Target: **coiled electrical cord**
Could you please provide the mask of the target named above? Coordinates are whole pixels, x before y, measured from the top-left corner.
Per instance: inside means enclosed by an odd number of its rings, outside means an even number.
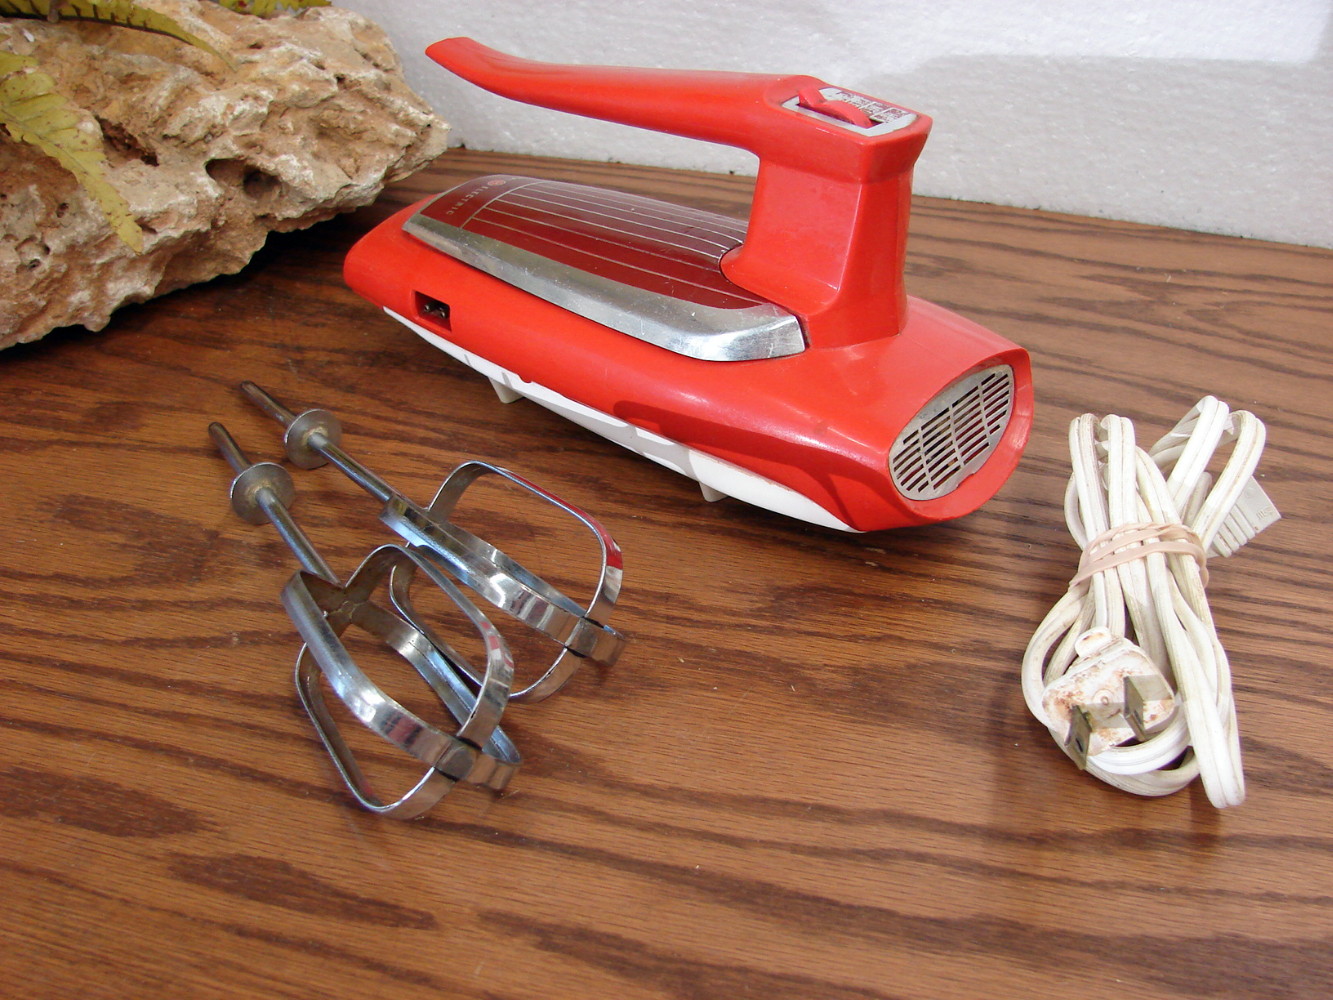
[[[1146,451],[1136,446],[1133,423],[1119,416],[1080,415],[1069,428],[1072,472],[1065,498],[1066,523],[1085,557],[1068,591],[1048,614],[1029,643],[1022,666],[1022,687],[1028,707],[1078,763],[1104,782],[1140,795],[1166,795],[1201,777],[1210,802],[1220,808],[1243,802],[1245,790],[1230,668],[1205,596],[1206,557],[1231,554],[1280,515],[1253,477],[1266,437],[1260,419],[1206,396],[1172,430]],[[1155,684],[1163,721],[1149,729],[1133,692]],[[1232,449],[1215,481],[1207,468],[1226,445]]]

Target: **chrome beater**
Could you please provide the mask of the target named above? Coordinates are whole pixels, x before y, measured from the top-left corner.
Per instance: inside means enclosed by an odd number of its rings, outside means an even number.
[[[209,425],[210,436],[236,472],[230,488],[233,510],[251,524],[270,520],[302,566],[282,590],[282,603],[303,641],[295,666],[295,685],[304,707],[343,780],[359,804],[378,815],[406,819],[423,814],[460,781],[502,791],[521,763],[520,753],[498,724],[507,703],[541,701],[564,685],[584,659],[609,666],[619,657],[626,638],[602,622],[618,598],[623,569],[619,547],[605,530],[585,513],[508,471],[481,461],[466,462],[451,472],[428,507],[417,506],[347,454],[341,447],[341,425],[329,411],[311,409],[297,416],[252,382],[241,384],[245,395],[284,425],[287,457],[304,469],[331,462],[384,505],[379,517],[403,542],[378,546],[343,584],[289,512],[296,490],[286,469],[273,462],[251,463],[221,423]],[[498,549],[449,519],[467,488],[486,475],[499,476],[572,517],[596,539],[601,565],[592,599],[582,607]],[[386,693],[360,668],[341,637],[353,625],[404,659],[428,685],[459,726],[452,735],[426,721]],[[325,684],[359,723],[428,768],[415,784],[399,798],[387,802],[375,792],[325,700]],[[460,583],[523,624],[559,644],[561,651],[535,682],[513,692],[514,664],[510,648],[492,622],[460,588]],[[480,670],[423,619],[410,597],[416,581],[435,586],[476,631],[486,655]]]
[[[586,659],[607,667],[614,664],[624,646],[624,636],[604,623],[618,597],[624,568],[620,550],[607,531],[587,514],[510,471],[479,461],[465,462],[450,473],[427,508],[414,503],[343,450],[341,424],[329,410],[313,409],[296,414],[251,381],[240,384],[245,396],[285,427],[284,444],[288,458],[300,468],[315,468],[330,462],[383,505],[380,520],[419,554],[445,572],[453,575],[492,605],[557,643],[562,650],[537,681],[509,695],[516,702],[538,702],[559,690]],[[486,475],[497,475],[566,513],[591,533],[598,546],[601,567],[591,600],[585,609],[495,547],[448,519],[467,487]],[[410,606],[400,609],[415,618]]]

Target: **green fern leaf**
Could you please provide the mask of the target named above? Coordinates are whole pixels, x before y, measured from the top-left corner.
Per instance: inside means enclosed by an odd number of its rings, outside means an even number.
[[[280,12],[330,5],[329,0],[216,0],[220,5],[238,13],[249,14],[263,18],[271,17]]]
[[[53,20],[65,18],[111,24],[168,36],[197,47],[215,56],[232,69],[236,68],[234,61],[166,15],[140,6],[132,0],[0,0],[0,16],[26,17]]]
[[[100,134],[79,127],[84,121],[78,109],[57,92],[52,77],[35,69],[36,62],[33,58],[0,52],[0,123],[14,139],[31,145],[60,163],[97,202],[112,230],[137,253],[142,252],[143,234],[124,199],[107,179],[103,169],[107,161],[102,151]]]
[[[0,15],[9,16],[40,18],[46,19],[50,17],[50,0],[0,0]]]

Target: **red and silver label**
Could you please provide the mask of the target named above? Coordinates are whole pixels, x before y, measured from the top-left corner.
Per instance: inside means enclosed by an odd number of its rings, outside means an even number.
[[[813,118],[868,136],[876,136],[890,133],[906,127],[916,121],[919,116],[916,112],[864,95],[829,86],[810,93],[806,92],[783,103],[783,107]]]
[[[746,226],[742,220],[620,192],[575,184],[496,174],[467,182],[435,200],[421,212],[422,216],[630,286],[720,308],[743,308],[764,301],[727,280],[721,272],[720,258],[743,241]]]

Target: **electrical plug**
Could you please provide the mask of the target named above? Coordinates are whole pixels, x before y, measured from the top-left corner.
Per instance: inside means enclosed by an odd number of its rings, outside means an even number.
[[[1208,556],[1229,556],[1251,539],[1281,518],[1274,502],[1252,476],[1246,483],[1210,545],[1208,551]]]
[[[1067,671],[1045,688],[1042,703],[1052,731],[1066,733],[1063,743],[1066,752],[1082,770],[1086,768],[1088,759],[1132,739],[1143,740],[1167,723],[1175,710],[1175,697],[1161,670],[1137,645],[1101,626],[1085,631],[1074,643],[1078,658]]]

